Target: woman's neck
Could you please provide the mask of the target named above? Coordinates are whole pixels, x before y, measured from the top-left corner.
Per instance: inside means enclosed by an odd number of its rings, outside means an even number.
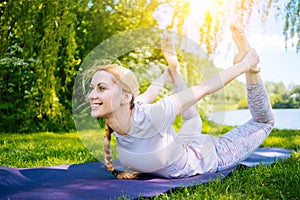
[[[125,106],[126,107],[122,107],[116,111],[111,115],[111,117],[106,118],[106,120],[109,126],[116,132],[121,135],[127,135],[129,132],[131,128],[131,124],[132,118],[133,109],[129,109],[129,107]]]

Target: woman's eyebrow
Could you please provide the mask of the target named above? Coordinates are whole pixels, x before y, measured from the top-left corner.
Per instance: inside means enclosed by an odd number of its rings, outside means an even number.
[[[98,84],[97,82],[97,86],[104,85],[106,86],[109,85],[103,82],[99,82]]]
[[[98,87],[101,85],[103,85],[107,86],[109,85],[103,82],[100,82],[95,85]],[[92,83],[91,82],[90,87],[94,87],[94,84]]]

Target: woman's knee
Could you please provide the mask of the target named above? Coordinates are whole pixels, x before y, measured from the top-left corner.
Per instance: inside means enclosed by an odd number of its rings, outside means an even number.
[[[275,124],[275,117],[273,112],[271,112],[271,115],[268,121],[268,125],[269,123],[273,128]]]
[[[275,124],[275,118],[274,114],[272,110],[271,110],[267,112],[266,111],[266,116],[259,120],[258,122],[267,124],[271,126],[273,128]]]

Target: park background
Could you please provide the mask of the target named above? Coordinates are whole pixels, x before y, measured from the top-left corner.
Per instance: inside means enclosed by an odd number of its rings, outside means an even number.
[[[122,0],[88,0],[74,1],[15,0],[0,2],[0,92],[0,165],[10,167],[33,167],[50,166],[99,161],[84,144],[75,127],[72,110],[72,98],[74,82],[78,73],[82,70],[81,65],[86,56],[99,44],[115,35],[137,28],[156,28],[167,29],[190,38],[201,47],[208,56],[206,60],[201,60],[202,67],[212,66],[220,70],[231,65],[236,50],[232,42],[229,26],[233,18],[245,26],[250,42],[260,55],[262,73],[274,109],[281,108],[299,110],[300,98],[299,59],[300,45],[299,41],[300,7],[299,0],[270,0],[266,1],[250,0],[214,0],[210,1],[200,0],[142,0],[138,1]],[[178,189],[167,194],[158,195],[157,199],[298,199],[300,182],[299,172],[300,166],[299,156],[300,130],[284,129],[275,129],[261,146],[287,148],[293,151],[291,158],[270,166],[260,166],[248,169],[238,168],[228,179],[194,187]],[[220,126],[208,121],[212,104],[218,110],[226,109],[233,110],[246,108],[244,76],[226,86],[225,92],[207,98],[201,103],[199,109],[203,117],[203,133],[210,133],[218,136],[231,129],[231,126]],[[124,65],[132,69],[143,82],[141,92],[145,89],[152,78],[142,70],[145,65],[165,67],[166,63],[160,50],[146,48],[133,51],[119,58]],[[182,70],[187,74],[193,74],[193,67],[185,64],[181,54],[179,54]],[[98,153],[102,153],[102,143],[98,143]],[[285,118],[300,117],[289,115]],[[153,76],[163,72],[158,70]],[[88,139],[93,140],[93,133]],[[179,119],[174,126],[180,124]],[[184,59],[193,59],[193,56]]]
[[[0,50],[1,84],[0,109],[1,115],[0,124],[1,132],[75,131],[72,115],[72,91],[75,78],[85,57],[92,49],[105,40],[115,35],[131,29],[153,27],[171,30],[190,38],[202,47],[209,56],[207,60],[218,68],[224,68],[230,66],[236,50],[230,38],[230,31],[229,26],[233,19],[237,21],[244,26],[251,42],[261,56],[261,64],[262,72],[274,108],[299,108],[300,104],[299,68],[299,1],[295,0],[285,1],[205,1],[187,0],[173,1],[169,0],[133,1],[124,0],[116,1],[109,0],[99,1],[84,0],[80,1],[41,1],[37,0],[25,1],[4,1],[0,3],[1,21],[1,45]],[[144,76],[137,66],[146,65],[149,59],[163,63],[162,54],[157,51],[150,50],[150,57],[148,52],[132,52],[119,58],[124,65],[132,69],[139,76]],[[246,108],[245,87],[243,81],[239,80],[234,82],[225,88],[226,109],[237,109]],[[207,100],[207,104],[217,104],[225,97],[221,95],[213,102]],[[153,77],[148,77],[148,81]]]

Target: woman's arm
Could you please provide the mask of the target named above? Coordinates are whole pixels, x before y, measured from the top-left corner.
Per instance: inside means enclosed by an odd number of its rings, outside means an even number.
[[[179,64],[174,44],[173,44],[171,39],[168,35],[162,42],[161,48],[165,58],[168,64],[168,69],[157,79],[148,87],[146,91],[137,97],[136,101],[138,101],[144,103],[149,103],[153,102],[158,95],[160,90],[163,88],[165,83],[167,82],[171,82],[171,78],[174,84],[181,80],[181,78],[179,70]]]
[[[160,77],[153,82],[152,83],[147,89],[146,91],[137,97],[136,101],[144,103],[149,103],[153,102],[158,95],[159,91],[163,88],[165,83],[167,79],[167,74],[165,73],[169,73],[167,71],[167,69]]]
[[[222,88],[230,82],[242,74],[249,72],[255,73],[254,70],[258,68],[254,67],[259,63],[259,58],[253,48],[244,58],[240,63],[235,64],[235,65],[216,74],[211,77],[204,82],[197,85],[184,90],[180,92],[170,96],[171,100],[175,102],[176,108],[176,113],[177,115],[181,113],[188,108],[207,95],[215,92]]]

